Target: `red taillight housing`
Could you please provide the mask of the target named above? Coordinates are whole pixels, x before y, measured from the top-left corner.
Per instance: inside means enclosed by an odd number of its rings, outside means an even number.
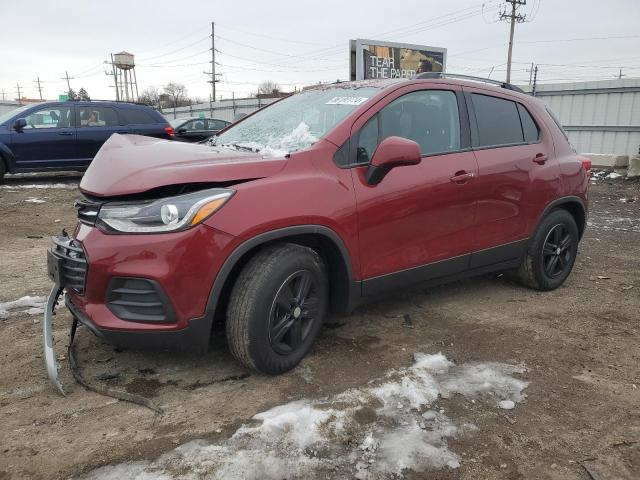
[[[592,167],[592,163],[590,159],[586,157],[580,157],[580,159],[582,163],[582,165],[586,172],[589,173]]]
[[[175,137],[173,136],[175,135],[173,127],[169,126],[168,126],[164,128],[165,132],[171,137]]]

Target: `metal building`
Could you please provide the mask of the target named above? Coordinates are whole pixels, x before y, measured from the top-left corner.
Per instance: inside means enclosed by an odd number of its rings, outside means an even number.
[[[559,118],[567,133],[572,144],[579,153],[625,154],[630,155],[640,153],[640,78],[629,78],[598,81],[546,84],[537,85],[536,97],[542,99],[554,112]],[[524,91],[530,91],[531,87],[523,86]]]

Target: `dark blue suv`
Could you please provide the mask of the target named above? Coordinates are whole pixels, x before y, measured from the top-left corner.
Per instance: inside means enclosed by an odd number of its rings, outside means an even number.
[[[173,138],[173,129],[162,115],[150,107],[137,104],[103,101],[68,101],[64,102],[48,102],[25,106],[0,116],[0,183],[5,173],[57,170],[85,170],[102,145],[113,133],[126,134],[136,134],[168,139]]]

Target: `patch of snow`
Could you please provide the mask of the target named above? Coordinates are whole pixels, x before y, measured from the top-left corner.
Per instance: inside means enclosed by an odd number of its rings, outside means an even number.
[[[298,366],[295,371],[300,377],[302,377],[307,384],[313,384],[313,373],[308,365],[301,365],[303,366]]]
[[[20,312],[24,312],[30,315],[35,315],[43,313],[46,305],[47,298],[39,296],[24,296],[17,300],[6,302],[0,302],[0,318],[6,318],[16,310],[21,309]],[[31,307],[26,310],[23,310],[27,307]]]
[[[278,406],[254,416],[251,422],[242,426],[229,438],[214,444],[201,440],[189,442],[163,455],[154,461],[127,463],[98,469],[81,478],[94,480],[129,479],[133,480],[186,478],[237,479],[332,478],[357,478],[361,480],[402,477],[407,470],[420,472],[430,469],[455,468],[460,466],[461,458],[448,448],[447,441],[476,430],[473,425],[456,422],[443,412],[430,408],[437,399],[458,393],[467,396],[486,395],[515,404],[525,398],[523,391],[529,383],[511,376],[525,371],[524,367],[494,363],[476,363],[457,366],[442,354],[430,355],[418,353],[411,367],[391,371],[383,378],[369,383],[367,387],[354,388],[333,396],[317,400],[300,400]]]
[[[25,202],[30,203],[46,203],[45,200],[37,198],[33,197],[35,198],[29,198],[25,200]]]
[[[513,409],[515,407],[515,403],[513,401],[509,400],[503,400],[499,402],[498,403],[498,407],[502,409],[509,410]]]
[[[619,174],[615,172],[611,172],[604,178],[611,179],[617,179],[622,177],[624,175]]]

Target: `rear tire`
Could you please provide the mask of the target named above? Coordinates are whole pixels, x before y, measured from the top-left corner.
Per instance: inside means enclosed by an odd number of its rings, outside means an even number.
[[[564,209],[558,209],[552,211],[544,218],[531,241],[516,275],[518,281],[522,284],[531,288],[543,291],[552,290],[562,285],[571,272],[577,255],[579,236],[577,225],[572,215]]]
[[[293,369],[308,352],[320,331],[328,305],[328,284],[326,268],[320,256],[312,249],[296,244],[277,244],[257,253],[244,267],[232,289],[227,310],[226,333],[229,347],[235,358],[249,368],[268,374],[279,374]]]
[[[4,176],[6,172],[6,165],[2,157],[0,155],[0,184],[3,184],[4,182]]]

